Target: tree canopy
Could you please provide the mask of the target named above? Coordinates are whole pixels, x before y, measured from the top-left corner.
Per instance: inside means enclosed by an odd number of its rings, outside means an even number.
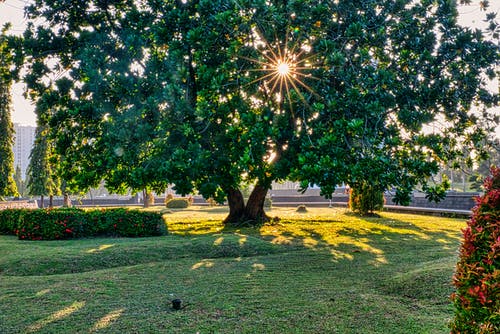
[[[231,209],[227,222],[264,220],[263,201],[272,181],[290,179],[301,181],[304,188],[312,184],[319,185],[327,197],[342,181],[354,185],[363,181],[380,190],[396,188],[396,202],[408,203],[410,191],[419,183],[433,197],[439,197],[443,189],[428,182],[441,163],[459,159],[464,148],[480,157],[492,120],[498,122],[487,108],[497,103],[497,97],[486,89],[486,77],[494,77],[499,47],[485,39],[482,33],[458,26],[456,2],[423,0],[364,1],[278,0],[274,1],[132,0],[87,1],[38,0],[26,11],[32,22],[25,33],[25,49],[29,57],[27,83],[41,122],[49,125],[62,160],[60,164],[63,177],[79,187],[95,186],[103,179],[111,190],[149,188],[162,191],[171,182],[180,194],[197,190],[206,197],[227,198]],[[250,182],[256,186],[245,206],[239,186]]]

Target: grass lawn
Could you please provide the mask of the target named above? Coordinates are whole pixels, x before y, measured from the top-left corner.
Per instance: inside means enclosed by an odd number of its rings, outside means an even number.
[[[453,290],[450,283],[465,220],[382,212],[381,218],[361,218],[350,214],[343,209],[309,209],[308,213],[300,214],[289,208],[273,209],[269,214],[283,219],[256,229],[227,229],[220,223],[227,211],[222,208],[195,208],[166,214],[170,235],[163,237],[130,239],[110,238],[36,242],[20,241],[11,236],[0,236],[0,333],[303,333],[448,333],[447,324],[453,315],[448,296]],[[180,298],[187,307],[179,311],[172,310],[170,300]]]

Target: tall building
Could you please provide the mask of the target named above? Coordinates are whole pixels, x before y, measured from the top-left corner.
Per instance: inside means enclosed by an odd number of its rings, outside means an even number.
[[[35,133],[36,127],[27,125],[23,125],[14,123],[15,136],[15,140],[13,149],[14,155],[14,169],[16,169],[18,165],[21,169],[22,180],[26,180],[26,174],[29,163],[31,151],[34,141],[35,137]]]

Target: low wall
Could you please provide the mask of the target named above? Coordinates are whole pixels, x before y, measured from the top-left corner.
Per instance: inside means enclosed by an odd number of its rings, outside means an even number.
[[[319,194],[319,189],[310,189],[303,194],[293,190],[272,190],[269,192],[274,206],[294,206],[302,204],[313,206],[329,206],[346,205],[348,201],[348,195],[344,193],[334,193],[331,200],[324,197]],[[415,193],[409,205],[410,207],[414,207],[459,210],[470,210],[475,206],[475,202],[474,198],[481,194],[478,193],[448,193],[445,199],[438,203],[430,202],[425,198],[424,194],[419,193]],[[72,199],[72,204],[76,206],[113,206],[142,205],[142,201],[138,201],[137,197],[121,198],[109,198],[104,198],[84,199],[80,200]],[[193,196],[195,205],[207,205],[207,202],[200,196]],[[55,198],[53,201],[54,206],[62,206],[63,202],[62,198]],[[7,203],[18,203],[13,205],[21,205],[18,207],[24,207],[28,201],[13,201]],[[155,200],[155,205],[164,205],[164,198],[158,197]],[[386,197],[386,202],[387,206],[398,207],[390,199]],[[39,200],[31,205],[35,205],[41,206]],[[44,206],[48,206],[48,199],[45,199]]]
[[[480,195],[479,193],[457,193],[451,192],[447,194],[446,198],[441,201],[437,203],[433,202],[430,202],[426,199],[424,194],[418,193],[413,196],[409,206],[414,207],[437,208],[449,209],[458,210],[471,210],[476,204],[474,198]],[[395,205],[391,200],[391,204],[388,200],[387,203],[389,205]]]
[[[34,209],[38,208],[37,201],[32,201],[20,200],[18,201],[6,201],[0,202],[0,210],[5,209],[16,209],[25,208]]]
[[[333,193],[331,201],[319,195],[319,190],[314,190],[311,192],[307,192],[303,195],[295,191],[291,190],[287,191],[277,190],[275,191],[271,191],[271,196],[273,200],[273,205],[281,206],[287,204],[294,205],[310,203],[317,205],[320,203],[327,205],[338,203],[348,203],[348,195],[340,193]],[[479,193],[461,193],[449,192],[445,199],[437,203],[428,201],[423,193],[415,193],[412,198],[409,206],[414,207],[431,208],[457,210],[470,210],[475,206],[475,202],[474,198],[480,195]],[[386,194],[386,204],[389,206],[397,207],[391,199]]]

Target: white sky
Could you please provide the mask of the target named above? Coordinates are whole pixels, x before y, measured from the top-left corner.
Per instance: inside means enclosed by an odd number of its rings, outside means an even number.
[[[11,31],[17,34],[21,34],[25,27],[26,21],[24,17],[23,10],[24,4],[31,2],[28,0],[6,0],[0,4],[0,26],[3,26],[7,21],[13,24]],[[30,125],[36,125],[36,117],[33,111],[34,107],[31,103],[23,98],[23,92],[24,88],[22,84],[15,84],[12,93],[13,107],[12,122]],[[459,11],[462,18],[461,23],[465,25],[469,25],[481,27],[485,27],[483,20],[485,12],[480,11],[478,4],[480,0],[473,0],[474,5],[468,6],[460,6]],[[495,11],[500,13],[500,0],[490,0],[490,6],[487,12]]]

